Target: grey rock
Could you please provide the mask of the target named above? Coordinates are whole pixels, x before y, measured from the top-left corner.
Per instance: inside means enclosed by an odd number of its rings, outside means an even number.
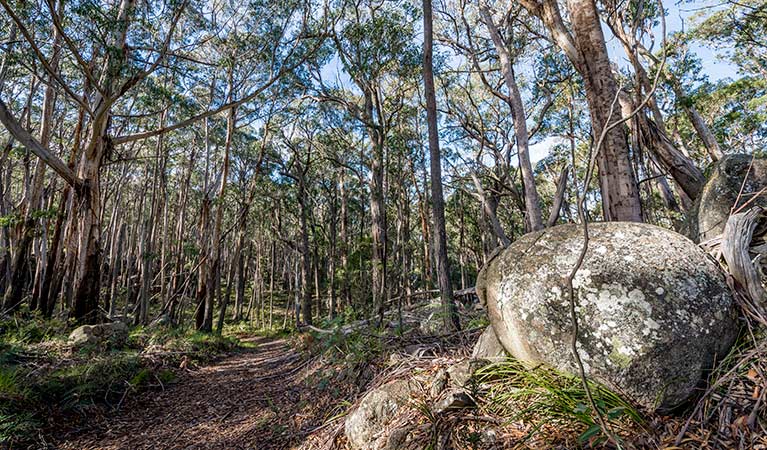
[[[648,409],[668,410],[688,399],[716,357],[724,357],[738,333],[735,303],[719,268],[707,254],[688,239],[671,231],[645,224],[612,222],[590,224],[590,244],[585,261],[574,280],[579,324],[578,349],[588,375]],[[487,304],[490,321],[505,349],[519,360],[547,364],[563,372],[578,373],[570,348],[571,323],[566,279],[576,262],[582,246],[582,228],[577,225],[562,225],[524,236],[491,260],[478,276],[477,289]]]
[[[475,402],[467,392],[463,390],[454,389],[450,389],[443,394],[437,402],[433,406],[431,411],[435,414],[441,414],[447,411],[474,406]]]
[[[488,326],[480,336],[472,351],[472,358],[477,359],[483,359],[492,363],[504,361],[507,358],[508,354],[500,342],[492,326]]]
[[[345,434],[352,449],[365,449],[378,450],[390,448],[389,443],[392,438],[399,439],[399,437],[387,432],[387,425],[395,419],[397,415],[407,404],[411,394],[417,387],[416,383],[408,380],[395,380],[367,393],[363,398],[358,407],[348,415],[345,421]]]
[[[75,349],[79,349],[86,346],[105,347],[119,347],[125,344],[127,340],[129,330],[127,325],[122,322],[113,322],[94,325],[84,325],[73,330],[69,337],[68,342],[71,348]]]
[[[435,375],[431,383],[430,388],[430,393],[432,397],[438,397],[444,390],[447,386],[448,379],[448,375],[446,370],[441,368]]]
[[[477,370],[487,365],[489,361],[477,359],[467,359],[454,364],[446,369],[450,385],[459,388],[469,387],[471,384],[472,377]]]
[[[736,154],[726,156],[715,164],[699,198],[689,215],[689,227],[685,233],[696,242],[703,242],[718,236],[722,233],[731,210],[740,192],[739,206],[752,199],[754,195],[767,186],[767,159],[754,158],[750,155]],[[767,196],[761,195],[749,204],[767,207]]]

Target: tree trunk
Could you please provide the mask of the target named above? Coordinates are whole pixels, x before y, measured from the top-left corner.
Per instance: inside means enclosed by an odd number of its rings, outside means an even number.
[[[460,329],[460,324],[453,299],[453,294],[449,276],[450,272],[448,263],[447,242],[444,208],[444,198],[442,185],[441,162],[437,124],[437,110],[433,71],[433,32],[432,7],[431,0],[423,0],[424,42],[423,74],[427,116],[429,143],[433,224],[437,274],[444,315],[444,326],[446,330],[455,330]]]
[[[569,168],[568,164],[563,164],[557,184],[556,192],[550,210],[546,226],[551,227],[557,223],[564,200],[566,191]]]
[[[583,78],[587,101],[589,106],[595,145],[599,142],[606,126],[612,127],[605,135],[597,156],[604,218],[609,221],[642,221],[641,203],[635,175],[631,162],[626,132],[624,125],[612,126],[617,121],[621,119],[620,107],[617,103],[618,87],[612,72],[597,8],[594,0],[567,0],[572,25],[574,42],[580,57],[573,62]]]
[[[508,90],[508,103],[510,107],[514,126],[520,171],[522,176],[526,217],[526,223],[528,231],[536,231],[543,228],[539,197],[535,183],[532,166],[529,154],[528,132],[526,124],[526,116],[520,92],[517,84],[511,59],[505,43],[494,21],[491,13],[486,4],[482,1],[479,8],[483,21],[487,27],[499,57],[500,64],[505,83]]]
[[[300,217],[301,247],[300,289],[301,303],[301,308],[305,325],[312,325],[312,302],[311,293],[309,289],[309,280],[311,268],[308,223],[308,201],[303,173],[299,180],[299,195]]]
[[[384,190],[383,186],[384,176],[384,138],[378,129],[370,128],[369,133],[373,150],[371,166],[370,191],[370,208],[373,246],[372,259],[372,288],[374,309],[378,317],[378,323],[383,321],[387,274],[386,233],[386,213],[384,201]]]

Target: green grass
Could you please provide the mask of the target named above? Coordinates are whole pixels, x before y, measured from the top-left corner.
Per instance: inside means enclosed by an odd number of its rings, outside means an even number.
[[[150,372],[148,368],[144,367],[136,353],[122,352],[117,352],[93,358],[52,372],[34,386],[34,392],[39,400],[53,402],[66,410],[87,404],[104,403],[115,406],[125,394],[127,390],[134,389],[149,376]]]
[[[482,407],[492,414],[506,418],[509,422],[520,420],[534,424],[534,430],[547,423],[556,423],[581,430],[580,441],[603,441],[605,437],[590,404],[580,378],[565,374],[544,366],[529,367],[514,359],[486,366],[477,371],[476,378],[478,383],[488,382],[491,387],[487,393],[479,393],[479,397],[483,399]],[[606,387],[595,382],[588,382],[599,412],[606,418],[613,430],[619,430],[628,424],[633,426],[643,424],[643,418],[633,406]]]
[[[55,319],[44,319],[36,314],[28,314],[19,314],[0,321],[0,342],[15,344],[34,344],[42,342],[55,340],[59,341],[67,339],[68,334],[68,328],[65,322]]]
[[[211,333],[204,333],[186,328],[160,327],[155,328],[137,327],[129,333],[128,346],[134,349],[141,349],[153,347],[159,351],[183,353],[187,353],[194,359],[201,361],[206,361],[216,356],[233,351],[240,346],[239,340],[235,337],[226,333],[221,336]]]

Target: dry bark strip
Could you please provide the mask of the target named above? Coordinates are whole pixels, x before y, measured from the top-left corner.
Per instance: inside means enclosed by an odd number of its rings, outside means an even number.
[[[761,284],[760,278],[749,255],[749,250],[753,235],[763,211],[761,207],[754,207],[744,212],[731,215],[726,223],[721,246],[723,256],[728,266],[729,271],[733,277],[746,291],[751,299],[759,306],[765,306],[766,293]]]

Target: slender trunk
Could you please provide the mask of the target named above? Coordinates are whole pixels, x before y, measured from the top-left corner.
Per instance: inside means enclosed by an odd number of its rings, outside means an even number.
[[[371,166],[370,191],[370,208],[373,245],[372,264],[372,277],[373,301],[374,309],[378,317],[379,325],[383,320],[385,302],[387,271],[386,238],[386,223],[383,182],[384,174],[384,139],[380,131],[376,128],[370,128],[369,133],[373,152]]]
[[[308,201],[305,183],[303,175],[301,175],[299,181],[300,228],[301,248],[300,288],[301,308],[303,316],[304,323],[308,325],[312,325],[312,301],[311,294],[309,290],[309,276],[311,268],[308,223]],[[296,314],[297,321],[300,317]]]
[[[329,236],[328,267],[327,271],[328,277],[327,284],[329,303],[329,318],[334,319],[337,313],[337,302],[335,285],[336,281],[336,266],[337,244],[337,221],[336,192],[334,188],[330,196],[329,217],[330,222],[329,227]]]
[[[208,290],[207,285],[208,279],[207,275],[210,256],[208,231],[209,227],[210,203],[210,199],[208,195],[203,196],[198,227],[198,244],[201,260],[199,264],[196,295],[195,326],[197,330],[204,331],[205,319],[205,309],[206,297]]]
[[[471,170],[470,174],[484,211],[488,218],[492,227],[493,232],[495,236],[501,243],[504,247],[508,247],[511,243],[511,241],[506,234],[498,219],[496,212],[496,205],[491,204],[491,201],[486,194],[481,182],[474,170]]]
[[[245,283],[246,273],[245,257],[241,251],[236,262],[237,266],[235,276],[235,283],[236,287],[235,294],[235,303],[233,316],[232,318],[234,322],[238,321],[242,318],[242,314],[245,298]],[[259,263],[258,258],[256,261],[256,271],[258,271]],[[251,305],[248,309],[248,316],[250,313]],[[251,246],[251,255],[252,253],[252,244]]]
[[[112,269],[111,282],[109,294],[110,303],[109,306],[109,317],[114,318],[117,312],[116,308],[118,295],[117,291],[118,287],[119,275],[121,271],[124,240],[125,240],[126,229],[126,225],[123,221],[119,227],[119,233],[112,247],[111,259]]]
[[[520,92],[516,80],[512,63],[508,50],[488,8],[484,2],[480,2],[480,12],[482,19],[489,31],[499,57],[502,74],[508,91],[508,102],[513,120],[518,154],[519,165],[522,177],[526,215],[526,222],[528,231],[536,231],[543,228],[539,197],[535,183],[532,166],[529,154],[528,133],[526,123],[526,116]]]
[[[447,247],[447,241],[444,208],[444,197],[442,185],[441,162],[437,124],[437,111],[432,59],[433,51],[432,9],[431,0],[423,0],[424,19],[424,52],[423,65],[424,93],[426,101],[427,120],[428,124],[432,203],[434,238],[438,282],[442,301],[444,317],[444,325],[446,330],[456,330],[461,327],[453,299],[452,287],[450,283]]]
[[[350,278],[348,260],[349,253],[348,230],[348,197],[345,179],[345,171],[342,167],[339,172],[338,186],[341,200],[340,209],[340,249],[341,269],[343,274],[342,279],[342,302],[339,309],[343,310],[351,305],[351,299]]]
[[[557,223],[564,200],[566,190],[569,171],[569,166],[564,163],[558,179],[556,192],[550,210],[546,226],[551,227]]]
[[[271,241],[270,262],[271,267],[270,268],[269,293],[269,313],[268,326],[271,331],[273,324],[273,318],[274,296],[275,283],[276,263],[276,242],[273,238]]]

